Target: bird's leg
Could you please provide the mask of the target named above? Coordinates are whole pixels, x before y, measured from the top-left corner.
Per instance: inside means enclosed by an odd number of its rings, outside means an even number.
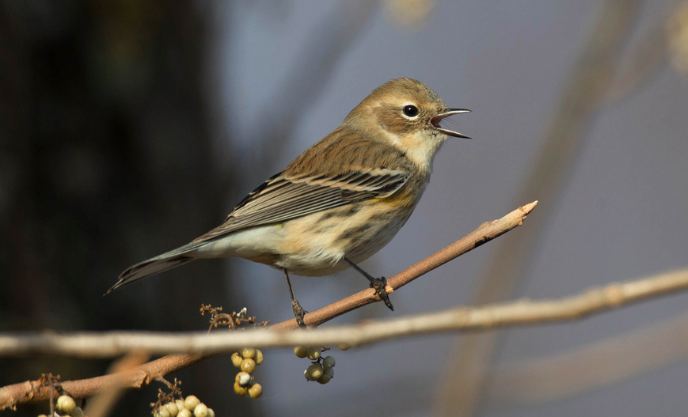
[[[300,304],[296,298],[294,294],[292,286],[289,275],[287,269],[282,269],[285,275],[289,290],[291,299],[291,305],[293,313],[297,323],[300,328],[305,328],[306,326],[304,321],[304,317],[307,312]]]
[[[348,258],[344,257],[344,260],[360,273],[365,276],[368,280],[371,288],[375,289],[376,293],[389,309],[393,311],[394,309],[392,304],[386,291],[387,279],[383,276],[377,278],[373,277]]]

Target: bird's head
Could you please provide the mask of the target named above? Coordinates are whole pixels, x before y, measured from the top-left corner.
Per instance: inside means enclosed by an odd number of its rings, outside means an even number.
[[[420,167],[429,169],[435,152],[448,137],[469,138],[461,133],[441,126],[440,122],[445,118],[452,115],[470,112],[468,109],[448,108],[437,94],[419,81],[408,78],[398,78],[381,85],[352,110],[345,120],[344,124],[389,143],[402,151],[415,163]]]

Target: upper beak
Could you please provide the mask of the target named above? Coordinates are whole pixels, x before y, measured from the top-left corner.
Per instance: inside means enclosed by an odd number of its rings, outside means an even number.
[[[467,113],[472,111],[468,109],[455,108],[447,109],[442,112],[431,118],[430,122],[433,127],[437,130],[450,136],[467,139],[471,139],[471,138],[459,132],[444,128],[439,125],[440,121],[447,117],[458,114]]]

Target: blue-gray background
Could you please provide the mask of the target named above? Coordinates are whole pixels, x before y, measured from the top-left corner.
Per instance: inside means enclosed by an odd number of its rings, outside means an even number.
[[[614,2],[618,8],[639,7],[621,46],[614,96],[590,103],[596,110],[580,134],[585,136],[550,201],[536,191],[529,195],[519,194],[545,140],[546,130],[561,107],[562,95],[596,27],[604,6],[599,1],[406,1],[401,2],[265,1],[192,2],[188,12],[204,16],[203,54],[194,58],[170,54],[167,60],[201,59],[197,87],[203,98],[205,134],[211,144],[204,157],[208,175],[216,175],[217,215],[192,228],[187,220],[196,217],[193,200],[166,212],[174,197],[152,211],[140,222],[153,224],[162,216],[170,223],[139,234],[151,246],[120,256],[120,262],[132,262],[182,243],[222,219],[222,211],[337,125],[353,106],[376,86],[399,75],[420,79],[438,92],[450,106],[471,108],[473,112],[450,123],[475,139],[447,142],[436,158],[433,177],[414,215],[394,240],[363,266],[372,272],[390,275],[445,245],[482,222],[502,215],[520,204],[539,198],[543,217],[536,211],[522,227],[501,238],[499,244],[519,244],[519,235],[541,226],[522,278],[508,298],[564,296],[610,282],[631,279],[685,266],[688,243],[688,93],[688,78],[670,64],[670,53],[665,46],[664,28],[676,1]],[[684,312],[687,298],[679,294],[578,322],[502,331],[474,412],[479,416],[578,416],[582,415],[673,416],[686,412],[685,390],[688,368],[682,355],[620,380],[547,399],[529,399],[521,393],[546,389],[548,380],[522,380],[514,387],[500,382],[500,371],[659,323]],[[307,364],[285,351],[269,351],[257,377],[265,388],[264,397],[245,411],[265,415],[387,415],[410,416],[440,415],[448,396],[442,391],[457,377],[452,362],[461,352],[461,336],[427,336],[338,353],[335,379],[326,386],[306,382],[301,374]],[[188,314],[209,298],[231,310],[246,306],[261,319],[280,320],[290,315],[287,291],[280,272],[242,260],[231,260],[207,277],[193,267],[122,290],[131,293],[100,301],[98,290],[112,282],[112,273],[79,278],[92,281],[94,302],[78,312],[57,310],[45,326],[63,330],[74,328],[111,328],[192,329],[204,326],[196,317],[175,321],[175,305],[183,303]],[[435,271],[393,295],[396,311],[392,314],[382,306],[369,306],[337,320],[341,322],[415,314],[471,303],[489,264],[499,263],[495,241]],[[316,308],[364,286],[364,280],[347,270],[330,279],[294,278],[296,291],[305,308]],[[160,321],[137,326],[135,321],[80,325],[67,317],[86,315],[111,302],[130,315],[152,315]],[[216,358],[215,376],[216,410],[230,395],[231,369]],[[410,24],[396,15],[403,7],[431,7]],[[563,380],[593,372],[592,365],[582,363],[557,377]],[[656,349],[647,349],[647,358],[668,348],[662,344],[685,344],[685,338],[658,339]],[[181,134],[179,149],[193,148],[194,131]],[[174,171],[184,151],[175,152],[163,172]],[[630,87],[619,82],[623,74],[641,73]],[[639,69],[638,54],[648,54],[650,69]],[[175,298],[152,308],[141,304],[162,297]],[[187,382],[184,388],[204,397],[204,391]],[[75,365],[62,376],[82,376]],[[165,30],[184,32],[195,27],[171,26]],[[166,149],[162,135],[152,148]],[[615,359],[622,362],[626,352],[619,348]],[[5,328],[29,328],[13,322]],[[629,369],[639,359],[629,355]],[[171,89],[185,80],[173,78]]]

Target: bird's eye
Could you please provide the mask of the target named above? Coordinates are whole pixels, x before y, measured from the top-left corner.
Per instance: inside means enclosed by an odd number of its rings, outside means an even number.
[[[408,104],[410,105],[405,105],[402,110],[403,114],[407,117],[409,118],[413,118],[417,116],[419,113],[419,109],[414,105],[412,105]]]

